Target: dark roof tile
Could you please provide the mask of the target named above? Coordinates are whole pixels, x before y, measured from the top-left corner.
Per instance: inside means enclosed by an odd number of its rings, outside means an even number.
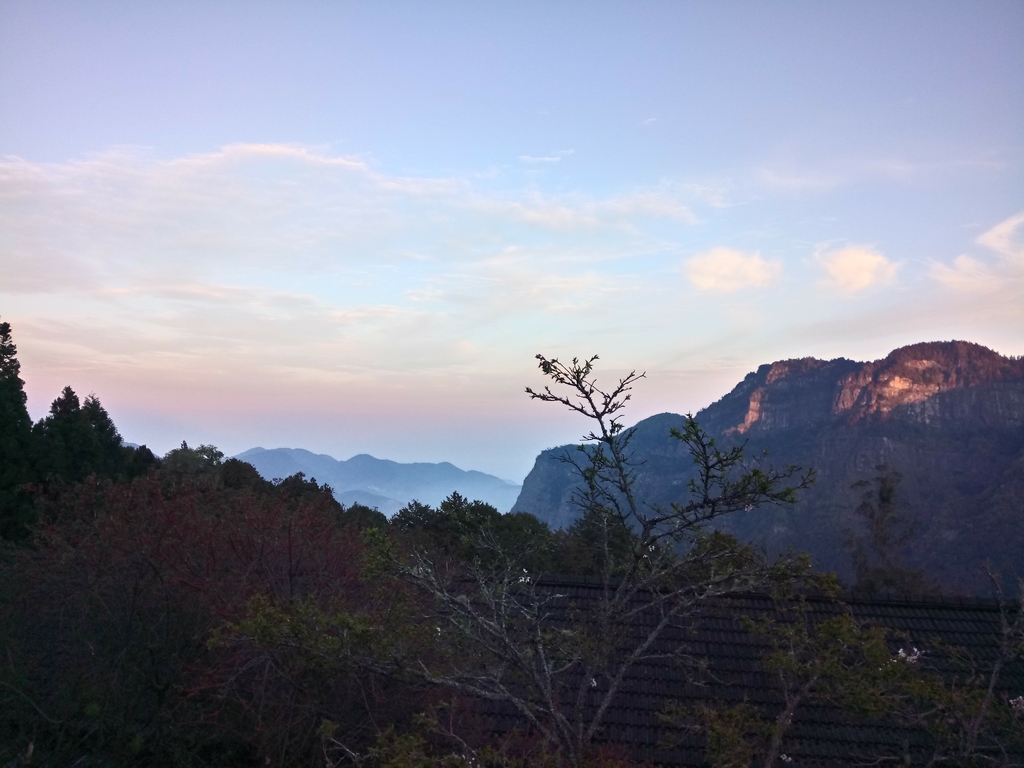
[[[667,628],[656,645],[659,651],[668,652],[681,647],[694,656],[706,659],[716,678],[696,686],[691,674],[665,659],[637,664],[628,674],[604,721],[603,738],[627,746],[635,758],[665,765],[699,765],[702,759],[703,736],[667,725],[657,716],[672,701],[691,706],[699,702],[748,702],[766,706],[781,706],[781,695],[760,663],[769,643],[742,629],[740,616],[780,616],[777,605],[766,595],[753,594],[716,600],[690,617],[688,625]],[[962,648],[978,660],[991,662],[997,655],[1000,629],[999,603],[992,600],[952,598],[889,596],[883,598],[847,597],[842,605],[827,597],[806,596],[809,614],[815,622],[849,609],[855,619],[908,635],[907,643],[925,650],[925,662],[947,672],[952,668],[927,649],[939,645]],[[827,704],[812,702],[800,707],[784,741],[784,750],[801,767],[863,764],[866,759],[906,743],[917,760],[925,760],[927,737],[923,732],[906,730],[894,722],[869,722]],[[577,577],[545,577],[540,587],[567,596],[551,608],[555,623],[567,622],[570,603],[584,616],[595,607],[601,581]],[[506,705],[483,701],[480,709],[491,717],[495,731],[507,730],[518,720]],[[1024,694],[1024,665],[1018,663],[1007,667],[1001,679],[1001,693]],[[631,630],[638,636],[653,626],[653,617],[642,614]]]

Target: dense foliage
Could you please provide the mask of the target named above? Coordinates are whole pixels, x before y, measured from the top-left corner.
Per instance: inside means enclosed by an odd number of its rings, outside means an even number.
[[[32,442],[32,424],[26,406],[24,383],[20,377],[20,364],[16,357],[17,349],[12,339],[10,323],[0,322],[0,427],[0,515],[0,538],[15,538],[25,534],[27,524],[32,520],[31,501],[23,489],[32,479],[32,470],[29,460]]]
[[[27,402],[9,322],[0,324],[0,538],[17,541],[29,536],[29,525],[38,519],[39,509],[33,498],[82,481],[89,477],[125,480],[144,475],[158,463],[156,457],[144,446],[138,448],[125,445],[112,420],[95,395],[88,395],[83,404],[71,386],[66,387],[52,404],[48,415],[33,426],[26,406]]]
[[[618,414],[632,378],[607,394],[592,387],[592,361],[566,367],[542,358],[542,372],[597,402],[598,429],[569,461],[581,474],[580,519],[569,529],[554,532],[529,513],[507,514],[454,493],[436,508],[413,501],[389,520],[372,508],[339,505],[331,489],[299,474],[274,483],[211,446],[182,446],[159,459],[144,448],[127,448],[95,395],[82,401],[67,387],[38,424],[30,421],[9,324],[0,328],[0,561],[0,765],[111,766],[361,765],[366,767],[637,765],[625,748],[600,739],[602,718],[630,664],[643,659],[646,646],[628,646],[631,628],[652,616],[636,600],[656,606],[666,624],[684,625],[706,599],[757,588],[790,599],[808,585],[829,586],[796,555],[773,560],[727,536],[705,530],[705,521],[764,503],[789,504],[809,477],[799,470],[748,463],[741,450],[719,450],[692,420],[676,438],[689,447],[700,471],[687,496],[667,508],[646,508],[631,495],[637,473]],[[1022,720],[995,684],[1000,664],[1011,664],[1022,653],[1020,614],[1008,613],[1001,659],[952,685],[909,664],[890,664],[899,639],[844,618],[817,625],[807,622],[796,601],[785,622],[753,618],[745,630],[766,637],[765,665],[774,672],[793,711],[780,712],[751,705],[665,711],[665,720],[702,734],[708,765],[779,764],[795,708],[825,699],[865,718],[896,717],[931,734],[936,754],[952,764],[983,764],[979,750],[1007,744]],[[554,626],[543,574],[587,576],[604,587],[604,609]],[[861,515],[878,522],[874,545],[886,544],[890,484],[865,493]],[[484,700],[511,705],[520,725],[498,729],[477,704]],[[889,574],[885,552],[864,557],[874,577]],[[697,658],[678,658],[696,678],[706,673]],[[542,389],[539,399],[565,403],[563,395]]]

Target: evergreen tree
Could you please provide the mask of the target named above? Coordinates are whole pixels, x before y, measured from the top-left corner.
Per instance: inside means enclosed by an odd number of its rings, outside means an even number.
[[[935,587],[925,577],[923,571],[905,568],[903,564],[905,552],[913,538],[914,530],[912,523],[905,518],[898,509],[897,491],[901,478],[900,474],[886,465],[877,465],[878,474],[872,482],[863,480],[853,484],[851,488],[863,491],[862,500],[854,512],[863,522],[867,534],[859,536],[847,531],[846,544],[853,563],[856,580],[853,590],[869,594],[892,592],[907,594],[922,594],[934,591]]]
[[[109,415],[94,395],[87,396],[83,406],[72,388],[68,385],[52,404],[48,416],[36,424],[33,429],[36,439],[36,472],[42,482],[76,483],[91,475],[116,478],[124,474],[127,456],[122,444],[122,439]]]
[[[470,501],[457,492],[453,492],[435,509],[414,499],[391,518],[390,524],[393,529],[404,532],[408,540],[447,555],[455,555],[471,560],[477,551],[477,545],[481,532],[486,528],[492,527],[500,517],[500,513],[493,506],[478,500]]]
[[[102,460],[104,474],[115,475],[120,471],[123,463],[123,440],[107,411],[103,407],[96,396],[91,394],[86,398],[82,409],[93,430]]]
[[[32,502],[23,487],[31,481],[31,467],[29,462],[32,438],[30,417],[26,407],[27,398],[24,389],[24,383],[20,378],[20,364],[16,357],[17,349],[12,340],[10,323],[2,322],[0,326],[0,538],[17,539],[25,536],[27,524],[33,519]]]

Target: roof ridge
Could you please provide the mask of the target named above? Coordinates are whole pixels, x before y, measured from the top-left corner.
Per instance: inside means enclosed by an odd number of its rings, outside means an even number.
[[[985,608],[997,609],[1002,604],[1014,610],[1020,610],[1020,603],[1016,600],[1002,600],[992,597],[922,593],[888,592],[872,594],[866,594],[848,590],[833,596],[821,590],[806,590],[794,594],[793,597],[801,596],[811,600],[831,600],[854,604],[943,606]],[[558,586],[596,587],[604,586],[603,577],[592,575],[544,574],[536,577],[535,584]],[[774,598],[770,593],[756,590],[720,595],[717,599],[744,598]],[[616,587],[622,582],[621,577],[611,577],[608,581],[609,586]]]

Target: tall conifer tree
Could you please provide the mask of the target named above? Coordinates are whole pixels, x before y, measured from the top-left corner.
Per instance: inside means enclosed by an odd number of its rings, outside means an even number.
[[[32,480],[29,459],[32,449],[32,424],[26,405],[27,397],[24,391],[24,383],[20,378],[20,364],[16,357],[17,349],[12,339],[10,323],[0,321],[0,538],[19,539],[27,533],[26,525],[33,519],[32,502],[23,487]]]
[[[83,405],[71,387],[67,385],[51,406],[49,415],[35,425],[36,447],[38,452],[37,469],[44,481],[71,483],[80,481],[91,475],[115,478],[123,472],[126,456],[121,437],[109,415],[94,395],[88,396]]]

